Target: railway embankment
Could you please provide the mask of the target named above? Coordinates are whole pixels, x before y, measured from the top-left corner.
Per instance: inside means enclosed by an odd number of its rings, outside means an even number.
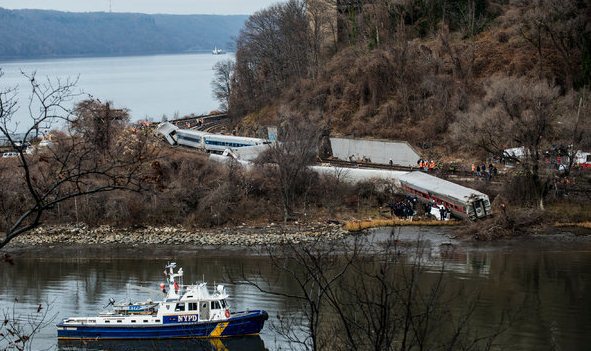
[[[281,225],[271,223],[263,226],[238,226],[206,229],[200,228],[193,229],[176,226],[125,228],[121,228],[105,225],[93,228],[82,224],[43,226],[15,239],[11,244],[13,248],[48,246],[92,246],[111,245],[134,246],[173,245],[200,246],[232,246],[241,247],[271,245],[317,241],[329,241],[341,238],[347,234],[340,225],[317,223]]]

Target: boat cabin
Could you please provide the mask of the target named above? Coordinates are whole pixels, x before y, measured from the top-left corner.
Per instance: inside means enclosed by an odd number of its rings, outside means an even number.
[[[179,296],[175,291],[171,297],[160,303],[158,310],[158,316],[162,316],[165,322],[185,322],[221,320],[227,319],[230,315],[229,306],[226,300],[228,296],[225,291],[223,285],[218,285],[213,295],[208,291],[206,283],[190,286]]]

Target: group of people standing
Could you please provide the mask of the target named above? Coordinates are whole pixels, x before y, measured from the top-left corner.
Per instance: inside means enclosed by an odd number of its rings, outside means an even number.
[[[411,220],[416,213],[416,206],[418,200],[416,196],[407,196],[401,201],[391,201],[388,205],[390,212],[391,216],[395,216],[401,218],[405,218]]]
[[[484,162],[480,164],[473,163],[471,167],[472,173],[474,175],[478,177],[483,177],[487,179],[487,180],[491,180],[492,178],[497,176],[498,172],[498,169],[491,163],[490,162],[487,169],[487,167],[485,163]]]
[[[418,165],[420,170],[423,170],[427,172],[431,172],[435,170],[437,167],[437,165],[435,161],[433,160],[426,160],[420,159],[417,161],[417,165]]]

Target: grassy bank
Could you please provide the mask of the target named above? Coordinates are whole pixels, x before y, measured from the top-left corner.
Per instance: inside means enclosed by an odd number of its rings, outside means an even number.
[[[562,228],[574,227],[578,228],[591,229],[591,221],[587,221],[583,222],[575,222],[555,223],[554,225],[555,227]]]
[[[393,219],[385,219],[363,220],[352,220],[344,223],[343,228],[344,229],[350,232],[356,232],[368,229],[381,227],[402,226],[454,226],[459,225],[463,222],[453,220],[449,221],[425,220],[424,219],[418,220],[408,220],[395,218]]]

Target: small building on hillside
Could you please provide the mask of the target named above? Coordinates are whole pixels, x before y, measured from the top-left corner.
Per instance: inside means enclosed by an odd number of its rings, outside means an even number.
[[[333,158],[334,157],[344,161],[357,162],[363,162],[375,164],[411,167],[416,167],[420,156],[408,142],[404,141],[390,141],[361,139],[339,138],[330,137]]]

